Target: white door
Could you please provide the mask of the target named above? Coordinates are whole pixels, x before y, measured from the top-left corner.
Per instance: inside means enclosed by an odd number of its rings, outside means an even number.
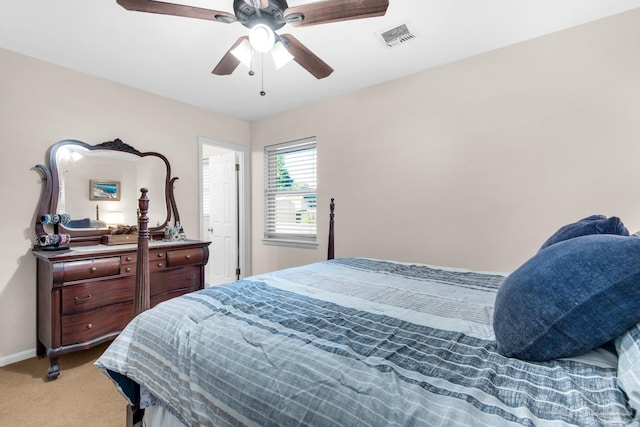
[[[235,281],[237,277],[237,271],[239,267],[238,244],[239,240],[238,227],[238,177],[236,152],[229,152],[224,154],[209,157],[209,171],[210,183],[209,208],[210,218],[208,226],[208,230],[211,242],[210,251],[208,285],[214,285]]]

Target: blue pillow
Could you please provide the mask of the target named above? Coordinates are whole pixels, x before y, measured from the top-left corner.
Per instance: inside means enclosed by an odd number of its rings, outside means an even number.
[[[535,361],[541,361],[578,355],[600,346],[617,337],[640,321],[640,239],[620,236],[596,234],[578,237],[557,243],[542,250],[507,277],[496,295],[493,324],[498,350],[502,355]]]
[[[83,219],[71,220],[66,224],[66,227],[71,228],[86,228],[90,227],[91,223],[91,221],[88,217]]]
[[[586,235],[597,234],[608,234],[628,236],[629,232],[622,222],[619,217],[612,217],[608,218],[603,215],[593,215],[562,227],[557,231],[546,241],[545,241],[540,249],[543,249],[558,242]]]

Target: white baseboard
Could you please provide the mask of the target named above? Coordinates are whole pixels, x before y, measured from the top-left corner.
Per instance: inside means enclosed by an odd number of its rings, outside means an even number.
[[[0,357],[0,367],[2,367],[15,363],[34,357],[36,357],[36,349],[34,348],[32,349],[6,356]]]

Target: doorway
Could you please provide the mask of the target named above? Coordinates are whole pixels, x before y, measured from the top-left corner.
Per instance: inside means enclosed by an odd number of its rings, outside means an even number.
[[[248,157],[248,147],[220,142],[204,137],[198,137],[200,165],[200,239],[212,242],[209,248],[209,261],[205,269],[205,286],[212,286],[234,281],[249,275],[249,252],[248,211],[249,201],[246,187],[249,182]]]

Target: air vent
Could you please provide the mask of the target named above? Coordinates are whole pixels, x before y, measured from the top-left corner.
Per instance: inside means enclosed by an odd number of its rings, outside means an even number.
[[[403,24],[396,27],[386,31],[380,33],[381,38],[388,47],[392,48],[411,40],[417,37],[411,32],[406,24]]]

